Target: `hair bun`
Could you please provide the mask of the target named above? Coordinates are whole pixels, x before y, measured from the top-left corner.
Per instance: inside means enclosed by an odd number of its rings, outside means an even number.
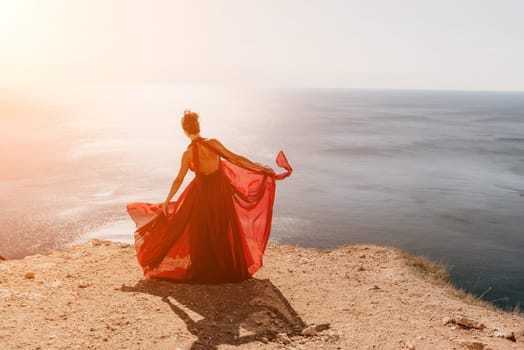
[[[199,121],[199,116],[197,113],[193,112],[190,110],[184,110],[184,115],[182,119],[182,126],[185,131],[189,134],[195,134],[200,132]]]

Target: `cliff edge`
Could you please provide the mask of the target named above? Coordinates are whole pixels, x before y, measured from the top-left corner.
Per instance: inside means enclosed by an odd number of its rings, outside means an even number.
[[[109,241],[94,240],[66,249],[16,260],[0,261],[0,343],[2,349],[245,349],[524,349],[524,317],[518,312],[505,312],[461,292],[446,282],[446,270],[420,257],[414,257],[394,248],[372,245],[351,245],[323,251],[270,243],[264,257],[264,267],[248,280],[237,284],[204,285],[155,280],[145,280],[137,263],[133,246]]]

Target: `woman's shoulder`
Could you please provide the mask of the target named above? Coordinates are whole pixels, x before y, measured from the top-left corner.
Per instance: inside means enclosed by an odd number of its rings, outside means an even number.
[[[203,142],[210,143],[214,143],[218,142],[218,139],[216,138],[207,138],[203,139],[205,141]]]
[[[191,148],[188,147],[184,152],[183,151],[182,158],[185,160],[191,160],[192,158],[192,152]]]
[[[220,141],[216,138],[209,138],[205,140],[206,143],[211,146],[220,148],[222,145]]]

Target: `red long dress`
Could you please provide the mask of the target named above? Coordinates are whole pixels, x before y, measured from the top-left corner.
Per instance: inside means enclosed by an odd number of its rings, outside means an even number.
[[[199,172],[199,152],[196,142],[218,153],[201,138],[193,141],[188,147],[192,146],[193,160],[190,169],[195,172],[195,177],[184,190],[177,200],[169,203],[167,217],[162,212],[162,203],[150,203],[138,202],[127,204],[127,211],[136,224],[135,241],[137,260],[143,269],[145,278],[163,278],[201,283],[217,283],[242,281],[253,275],[263,265],[263,256],[270,233],[275,192],[275,182],[290,175],[292,170],[283,152],[278,153],[276,163],[287,171],[271,176],[239,165],[221,158],[218,170],[208,175]]]

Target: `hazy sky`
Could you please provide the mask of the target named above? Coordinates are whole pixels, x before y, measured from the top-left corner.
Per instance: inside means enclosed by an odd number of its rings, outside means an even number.
[[[0,0],[0,78],[3,82],[52,81],[76,81],[141,82],[328,87],[524,90],[524,1],[520,0],[414,0],[310,1],[268,0],[210,1],[52,0]]]

